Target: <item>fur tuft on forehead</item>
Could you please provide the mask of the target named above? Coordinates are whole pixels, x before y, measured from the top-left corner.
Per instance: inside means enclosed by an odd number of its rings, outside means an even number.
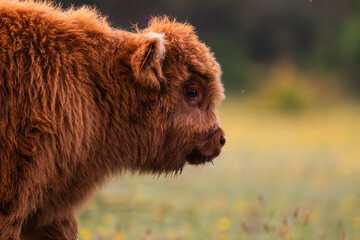
[[[162,17],[154,17],[150,20],[148,24],[148,28],[144,30],[147,31],[161,33],[165,33],[167,38],[180,38],[178,37],[185,38],[192,38],[193,40],[197,40],[197,37],[195,33],[194,27],[185,22],[186,23],[181,23],[176,21],[176,19],[174,19],[170,20],[168,16],[164,16]]]

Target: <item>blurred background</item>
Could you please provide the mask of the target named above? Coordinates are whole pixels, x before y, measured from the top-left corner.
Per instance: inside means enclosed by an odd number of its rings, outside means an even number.
[[[129,29],[135,24],[144,29],[151,16],[168,15],[193,24],[199,36],[214,52],[223,69],[223,77],[227,98],[220,107],[219,115],[227,136],[227,143],[221,157],[216,161],[215,166],[186,167],[182,175],[177,177],[129,176],[120,176],[100,191],[79,214],[80,239],[89,240],[161,239],[166,240],[194,239],[198,240],[259,239],[319,239],[360,240],[360,43],[360,0],[295,0],[217,0],[178,1],[172,0],[61,0],[63,7],[87,5],[94,6],[107,16],[113,27]]]

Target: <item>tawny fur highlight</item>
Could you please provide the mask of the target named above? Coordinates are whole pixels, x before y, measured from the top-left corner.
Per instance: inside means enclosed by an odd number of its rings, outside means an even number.
[[[77,235],[77,223],[74,211],[90,194],[110,176],[125,171],[155,174],[180,172],[186,163],[203,163],[217,156],[220,152],[219,139],[224,137],[219,127],[215,108],[224,97],[223,88],[220,81],[221,71],[219,65],[208,48],[199,41],[192,26],[165,18],[153,18],[146,29],[130,32],[112,28],[94,9],[86,7],[64,11],[50,3],[10,0],[0,0],[0,225],[0,240],[36,239],[75,240]],[[188,99],[184,91],[189,88],[196,89],[199,94],[198,99]]]

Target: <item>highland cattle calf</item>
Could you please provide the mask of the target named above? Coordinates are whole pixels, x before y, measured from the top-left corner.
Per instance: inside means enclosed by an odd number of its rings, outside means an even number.
[[[85,7],[64,11],[50,4],[31,1],[0,0],[0,240],[75,240],[77,235],[77,223],[74,211],[93,191],[98,186],[111,176],[126,171],[153,174],[179,173],[186,164],[201,164],[212,161],[219,154],[226,140],[216,118],[216,107],[224,97],[223,88],[220,80],[221,70],[212,53],[197,37],[192,26],[174,21],[164,17],[151,19],[146,29],[131,32],[112,28],[95,10]]]

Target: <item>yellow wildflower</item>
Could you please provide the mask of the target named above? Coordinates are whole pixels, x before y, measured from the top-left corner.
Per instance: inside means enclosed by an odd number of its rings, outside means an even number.
[[[80,232],[80,236],[82,240],[90,240],[92,237],[92,233],[90,229],[84,229]]]
[[[217,225],[218,229],[221,231],[225,231],[229,229],[230,225],[230,220],[227,218],[222,218],[218,220]]]
[[[122,232],[116,232],[115,234],[115,238],[113,239],[118,240],[126,240],[126,234]]]

